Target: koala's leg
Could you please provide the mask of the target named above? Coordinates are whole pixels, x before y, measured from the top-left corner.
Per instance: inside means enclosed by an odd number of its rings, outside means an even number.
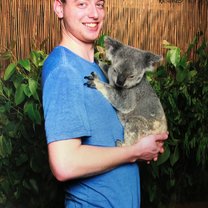
[[[129,119],[125,122],[124,129],[124,140],[123,144],[122,142],[119,143],[118,141],[117,144],[119,146],[130,146],[134,144],[140,140],[143,137],[150,134],[149,129],[150,127],[147,120],[143,117],[139,116],[137,117],[133,117],[127,118]]]
[[[131,92],[127,93],[129,94],[125,94],[121,91],[123,90],[118,90],[112,86],[99,80],[98,76],[93,72],[92,71],[91,76],[84,77],[88,80],[87,83],[85,83],[88,87],[95,88],[102,93],[105,98],[119,111],[123,113],[127,113],[131,111],[132,111],[136,104],[136,100],[135,96],[131,96]]]

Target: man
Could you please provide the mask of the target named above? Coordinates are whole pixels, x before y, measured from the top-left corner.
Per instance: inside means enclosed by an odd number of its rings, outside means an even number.
[[[138,166],[135,162],[138,160],[157,160],[158,154],[163,152],[163,141],[168,138],[167,133],[159,135],[151,135],[142,139],[136,144],[130,147],[115,147],[116,139],[123,139],[123,129],[114,109],[102,95],[98,91],[86,87],[84,77],[93,71],[97,73],[104,82],[106,80],[99,67],[94,61],[94,42],[99,36],[103,23],[105,14],[104,9],[105,0],[54,0],[54,10],[62,24],[62,38],[59,46],[54,49],[45,62],[42,76],[43,82],[43,102],[46,132],[48,145],[49,161],[51,169],[55,177],[60,181],[66,181],[66,186],[65,207],[102,207],[135,208],[140,207],[140,182]]]

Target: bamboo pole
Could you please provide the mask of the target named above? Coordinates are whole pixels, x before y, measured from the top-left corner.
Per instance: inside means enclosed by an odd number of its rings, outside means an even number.
[[[194,1],[190,0],[185,0],[181,3],[168,3],[171,1],[163,1],[166,3],[162,3],[158,0],[106,0],[106,20],[104,26],[103,32],[127,44],[147,50],[150,50],[160,54],[164,53],[162,46],[162,42],[164,39],[172,43],[185,50],[193,39],[196,33],[200,30],[204,32],[206,37],[208,38],[208,31],[207,27],[208,21],[208,1],[204,1],[198,0]],[[30,50],[35,47],[38,47],[43,40],[48,39],[46,46],[46,52],[50,52],[55,45],[57,45],[60,39],[60,27],[59,22],[53,11],[53,0],[46,0],[42,1],[38,0],[23,0],[19,1],[15,0],[0,0],[0,13],[1,17],[0,26],[0,51],[1,51],[8,47],[12,41],[16,40],[16,47],[14,48],[14,52],[18,59],[28,56]]]

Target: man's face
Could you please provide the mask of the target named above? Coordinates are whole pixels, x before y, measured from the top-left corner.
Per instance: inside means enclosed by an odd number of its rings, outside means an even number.
[[[63,17],[66,30],[69,36],[74,39],[78,39],[80,41],[88,43],[94,42],[94,40],[98,38],[99,35],[102,28],[103,23],[105,14],[104,9],[104,5],[105,1],[103,0],[67,0],[65,4],[63,4]]]

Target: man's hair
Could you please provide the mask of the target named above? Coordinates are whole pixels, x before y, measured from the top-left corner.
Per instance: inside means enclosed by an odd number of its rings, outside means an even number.
[[[66,0],[61,0],[62,3],[66,3]]]

